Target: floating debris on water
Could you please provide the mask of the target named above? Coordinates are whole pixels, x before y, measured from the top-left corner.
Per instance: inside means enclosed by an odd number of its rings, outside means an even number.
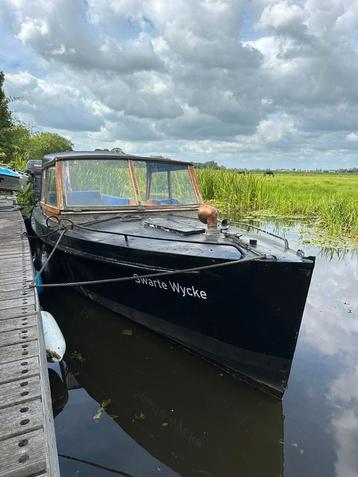
[[[86,360],[79,351],[76,350],[71,353],[71,358],[80,362],[81,363],[85,362]]]
[[[100,407],[97,411],[93,417],[94,422],[98,422],[100,419],[103,413],[110,404],[111,403],[111,399],[106,399],[104,400],[103,400]]]

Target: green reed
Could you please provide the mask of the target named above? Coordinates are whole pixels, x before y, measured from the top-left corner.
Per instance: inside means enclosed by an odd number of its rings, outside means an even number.
[[[358,175],[320,174],[302,174],[296,173],[278,174],[273,177],[250,173],[246,174],[240,174],[234,171],[202,169],[197,171],[198,177],[204,200],[214,203],[222,213],[244,215],[253,214],[259,216],[270,216],[309,219],[315,222],[322,233],[329,238],[343,239],[358,243]]]

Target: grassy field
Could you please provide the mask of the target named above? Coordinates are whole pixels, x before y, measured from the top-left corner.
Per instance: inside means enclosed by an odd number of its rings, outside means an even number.
[[[315,224],[321,238],[326,237],[330,242],[358,244],[358,174],[281,173],[272,177],[259,174],[248,174],[242,175],[232,171],[204,169],[196,171],[202,190],[204,199],[216,205],[222,213],[228,214],[282,217],[309,219]]]

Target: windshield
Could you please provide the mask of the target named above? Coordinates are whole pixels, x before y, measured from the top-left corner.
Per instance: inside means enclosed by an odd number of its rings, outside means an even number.
[[[150,161],[132,161],[124,159],[81,159],[64,161],[65,204],[69,207],[99,207],[147,205],[157,205],[161,206],[198,204],[198,201],[187,164],[181,164]]]
[[[135,174],[138,186],[141,203],[146,203],[160,205],[173,205],[180,204],[184,205],[193,204],[197,204],[198,202],[189,173],[187,165],[165,163],[157,162],[135,161],[134,164]]]

